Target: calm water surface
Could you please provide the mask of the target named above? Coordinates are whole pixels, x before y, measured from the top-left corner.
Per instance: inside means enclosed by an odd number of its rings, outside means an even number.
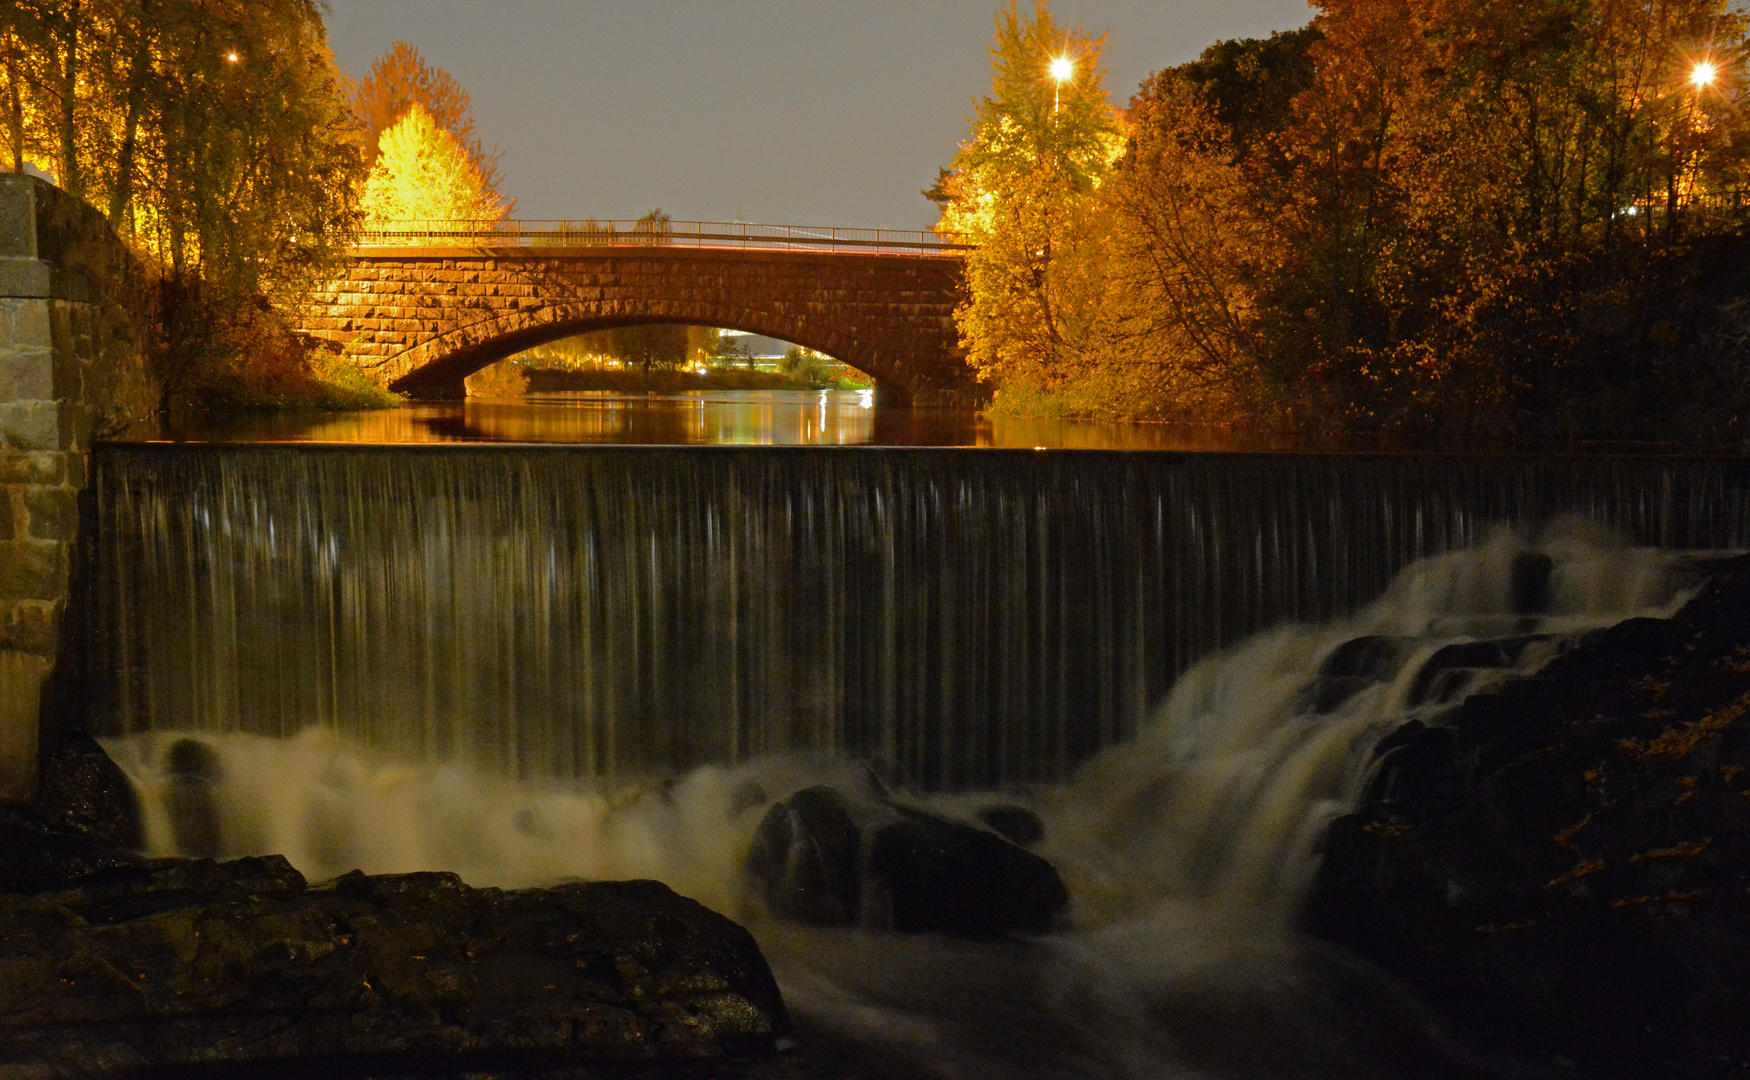
[[[268,411],[195,414],[169,420],[155,437],[180,442],[463,443],[473,442],[694,445],[836,445],[1126,449],[1137,450],[1284,449],[1214,429],[1169,425],[991,418],[968,411],[879,407],[866,391],[698,391],[689,393],[629,395],[600,392],[552,393],[515,400],[415,403],[398,409],[347,413]]]

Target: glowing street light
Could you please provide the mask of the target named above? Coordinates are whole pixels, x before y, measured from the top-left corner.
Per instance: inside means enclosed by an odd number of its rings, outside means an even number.
[[[1064,55],[1053,59],[1049,67],[1049,73],[1054,82],[1054,115],[1059,111],[1062,85],[1073,78],[1075,70],[1075,63],[1071,57]]]
[[[1691,71],[1689,81],[1698,90],[1706,89],[1714,84],[1718,76],[1718,68],[1713,62],[1705,60],[1695,64]]]
[[[238,52],[232,51],[227,53],[225,58],[228,63],[235,64],[239,62],[240,58]]]

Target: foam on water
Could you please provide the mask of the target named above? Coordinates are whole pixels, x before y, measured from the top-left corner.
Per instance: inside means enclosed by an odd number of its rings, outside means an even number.
[[[1481,546],[1415,562],[1358,615],[1323,626],[1281,626],[1193,666],[1139,735],[1088,760],[1068,783],[1025,790],[903,796],[971,824],[992,801],[1028,803],[1047,825],[1040,851],[1061,869],[1073,899],[1063,930],[1041,939],[981,944],[785,926],[763,919],[743,891],[740,866],[766,803],[814,783],[880,788],[863,764],[783,754],[635,782],[516,783],[457,764],[397,761],[315,726],[289,738],[157,730],[106,741],[141,795],[151,852],[232,856],[279,852],[316,880],[347,871],[454,870],[473,885],[530,886],[571,878],[657,878],[721,911],[751,921],[807,1034],[879,1077],[1420,1077],[1500,1075],[1523,1067],[1480,1058],[1384,976],[1291,930],[1327,824],[1360,796],[1376,741],[1409,718],[1435,722],[1462,697],[1543,665],[1584,632],[1634,616],[1671,614],[1697,585],[1697,559],[1682,553],[1621,546],[1571,521],[1528,541],[1503,528]],[[1504,641],[1498,663],[1428,666],[1449,645]],[[172,748],[196,738],[213,752],[198,770]],[[189,815],[186,801],[206,791],[215,816]]]

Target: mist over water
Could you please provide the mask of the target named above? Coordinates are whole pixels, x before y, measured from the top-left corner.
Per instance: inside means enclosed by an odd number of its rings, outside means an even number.
[[[902,791],[897,797],[971,823],[992,803],[1029,805],[1046,824],[1038,850],[1060,868],[1073,899],[1065,924],[1044,938],[987,943],[786,925],[764,918],[742,883],[741,862],[767,802],[819,782],[857,791],[880,785],[866,763],[810,747],[641,777],[508,778],[465,762],[411,757],[368,747],[329,724],[273,734],[169,726],[115,737],[106,742],[141,794],[153,853],[221,855],[282,852],[314,879],[359,867],[371,872],[450,868],[474,885],[526,886],[573,878],[652,877],[752,925],[811,1044],[844,1054],[859,1077],[1355,1078],[1538,1075],[1534,1067],[1481,1052],[1375,970],[1293,932],[1298,905],[1316,867],[1323,827],[1361,794],[1374,742],[1411,717],[1433,722],[1465,696],[1541,666],[1586,631],[1635,616],[1671,614],[1699,582],[1696,556],[1624,544],[1603,529],[1568,518],[1529,536],[1498,526],[1477,546],[1411,562],[1371,604],[1329,623],[1278,625],[1191,666],[1132,737],[1113,740],[1060,781],[948,792]]]

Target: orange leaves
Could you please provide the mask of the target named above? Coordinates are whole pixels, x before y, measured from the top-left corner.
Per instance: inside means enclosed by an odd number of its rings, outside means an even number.
[[[380,154],[367,179],[361,203],[369,224],[376,226],[389,222],[424,221],[496,221],[506,216],[507,204],[488,188],[487,180],[459,140],[447,130],[437,125],[429,112],[415,102],[403,119],[384,132],[379,142]]]

